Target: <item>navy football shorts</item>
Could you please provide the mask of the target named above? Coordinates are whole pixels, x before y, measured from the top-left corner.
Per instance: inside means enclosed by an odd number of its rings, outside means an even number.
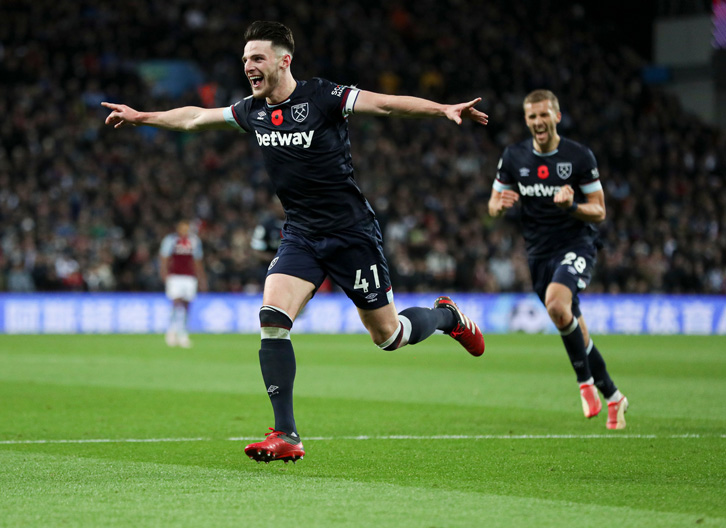
[[[388,265],[383,253],[381,232],[378,222],[374,220],[359,226],[353,226],[333,233],[317,234],[304,234],[284,227],[282,234],[282,241],[275,257],[268,268],[267,275],[280,273],[298,277],[314,284],[316,292],[327,275],[340,287],[359,309],[373,309],[382,307],[391,303],[393,298]]]
[[[578,293],[583,290],[589,285],[596,262],[596,251],[594,247],[581,246],[564,250],[552,256],[540,258],[532,258],[528,260],[534,290],[544,305],[546,292],[548,285],[553,282],[567,286],[572,292],[573,297],[572,312],[575,317],[580,317],[579,300]]]

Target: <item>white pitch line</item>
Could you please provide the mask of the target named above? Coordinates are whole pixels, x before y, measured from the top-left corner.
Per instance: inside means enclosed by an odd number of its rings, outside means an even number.
[[[374,440],[423,440],[427,441],[444,440],[520,440],[599,439],[657,439],[661,440],[717,438],[726,439],[726,434],[715,435],[701,434],[659,435],[651,434],[614,434],[570,435],[432,435],[427,436],[397,435],[369,436],[305,437],[305,441],[326,441],[349,440],[359,441]],[[0,445],[49,444],[82,444],[105,443],[153,443],[176,442],[198,442],[219,441],[220,439],[201,437],[188,438],[108,439],[49,439],[27,440],[0,440]],[[232,437],[220,440],[225,441],[251,441],[260,440],[260,437]]]
[[[197,437],[199,438],[161,438],[139,439],[51,439],[29,440],[12,440],[0,441],[0,445],[38,444],[75,444],[98,443],[151,443],[174,442],[182,442],[209,441],[209,438]]]

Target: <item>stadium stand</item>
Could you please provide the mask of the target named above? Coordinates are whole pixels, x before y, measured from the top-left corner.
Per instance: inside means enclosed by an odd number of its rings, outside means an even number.
[[[243,28],[254,19],[278,19],[292,27],[299,47],[292,68],[297,79],[318,76],[372,90],[457,101],[480,96],[491,123],[486,127],[467,125],[459,129],[446,122],[381,120],[353,116],[351,131],[358,181],[380,216],[396,291],[528,291],[529,280],[523,246],[512,216],[496,223],[486,214],[486,204],[503,146],[526,135],[520,101],[530,89],[546,87],[558,94],[565,114],[559,132],[590,146],[599,160],[609,214],[601,229],[604,246],[590,292],[726,293],[726,135],[684,111],[676,99],[641,80],[645,59],[624,43],[619,44],[582,5],[543,14],[521,2],[491,3],[464,10],[461,3],[421,0],[413,5],[377,0],[364,3],[322,0],[313,4],[271,1],[241,8],[239,2],[172,0],[76,2],[69,0],[6,1],[0,6],[0,169],[0,291],[162,291],[156,252],[160,240],[179,218],[195,218],[205,249],[210,291],[260,291],[260,262],[249,248],[252,231],[269,206],[271,192],[259,153],[249,139],[231,132],[171,133],[141,127],[120,132],[104,129],[102,100],[121,101],[142,109],[164,109],[182,105],[225,106],[249,94],[240,61]],[[177,81],[165,85],[163,72]]]

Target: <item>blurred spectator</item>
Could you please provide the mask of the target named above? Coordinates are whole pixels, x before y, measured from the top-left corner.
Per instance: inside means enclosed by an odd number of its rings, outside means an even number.
[[[434,239],[432,249],[425,254],[425,261],[427,277],[427,286],[442,291],[451,290],[453,286],[456,273],[456,261],[453,256],[449,253],[445,240],[441,238]]]
[[[35,291],[35,285],[31,275],[24,267],[20,260],[15,260],[12,265],[10,270],[7,275],[6,284],[7,289],[9,292],[20,293],[29,293]]]

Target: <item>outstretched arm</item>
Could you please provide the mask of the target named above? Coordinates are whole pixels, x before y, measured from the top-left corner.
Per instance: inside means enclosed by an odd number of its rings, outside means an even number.
[[[463,104],[447,105],[416,97],[387,95],[368,91],[360,91],[355,103],[354,112],[358,114],[381,115],[386,115],[406,117],[445,117],[460,125],[463,119],[470,119],[485,126],[488,122],[488,116],[473,107],[481,101],[481,97]]]
[[[230,128],[223,115],[224,108],[214,108],[210,109],[190,106],[159,112],[144,112],[138,111],[126,105],[102,102],[102,106],[109,108],[111,112],[104,123],[118,128],[129,125],[144,125],[171,130],[188,131],[193,131]]]

